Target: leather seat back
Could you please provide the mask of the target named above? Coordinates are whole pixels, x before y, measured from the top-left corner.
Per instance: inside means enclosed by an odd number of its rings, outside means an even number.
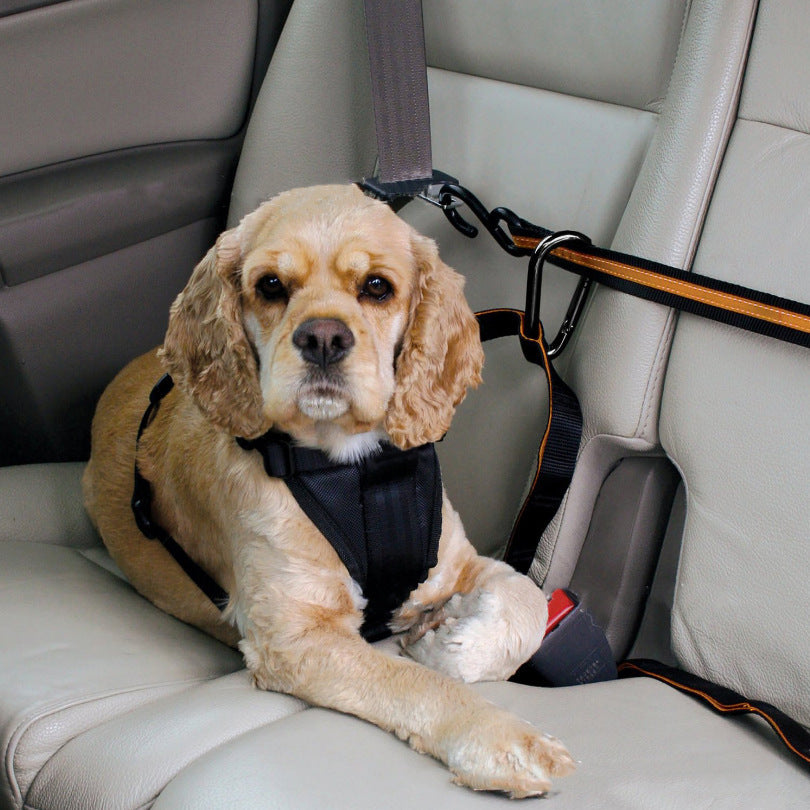
[[[807,496],[810,462],[807,446],[810,355],[807,350],[682,314],[679,319],[667,372],[661,417],[662,442],[682,473],[686,487],[686,518],[672,621],[673,647],[681,665],[693,672],[779,706],[805,724],[810,724],[810,633],[810,595],[806,584],[810,560],[810,514]],[[810,8],[801,1],[765,0],[760,5],[739,111],[694,263],[695,271],[801,301],[810,301],[810,280],[806,258],[810,249],[810,96],[810,60],[804,35],[810,25]]]

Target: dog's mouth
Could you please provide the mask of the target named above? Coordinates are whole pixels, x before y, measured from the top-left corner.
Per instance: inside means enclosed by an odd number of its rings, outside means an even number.
[[[342,416],[350,409],[350,397],[345,379],[342,374],[334,372],[324,373],[319,370],[314,370],[307,374],[298,391],[297,400],[298,407],[303,415],[316,421],[332,421]]]

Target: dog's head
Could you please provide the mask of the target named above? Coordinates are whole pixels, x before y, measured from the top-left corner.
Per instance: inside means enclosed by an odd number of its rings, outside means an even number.
[[[476,321],[463,296],[463,278],[440,261],[435,244],[412,229],[383,204],[365,197],[355,186],[326,186],[284,192],[245,217],[237,227],[222,234],[195,270],[172,307],[162,355],[165,366],[180,387],[190,394],[207,418],[233,435],[252,438],[274,426],[309,444],[335,449],[343,437],[377,431],[403,449],[439,439],[449,426],[454,410],[470,386],[479,383],[483,357]]]

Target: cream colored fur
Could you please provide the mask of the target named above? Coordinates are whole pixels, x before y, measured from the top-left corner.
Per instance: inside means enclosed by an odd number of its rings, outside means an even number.
[[[137,589],[160,608],[240,649],[259,688],[280,691],[369,720],[446,763],[461,784],[522,797],[547,792],[550,776],[568,773],[574,765],[564,747],[513,715],[490,704],[460,682],[507,678],[540,644],[547,618],[543,592],[505,564],[476,555],[458,516],[444,496],[438,565],[393,616],[392,629],[403,634],[404,656],[391,657],[361,639],[363,596],[333,549],[302,512],[284,484],[265,475],[258,453],[241,450],[234,436],[255,437],[273,426],[341,460],[363,457],[383,436],[403,449],[441,438],[468,386],[479,384],[483,356],[474,318],[462,295],[463,279],[440,261],[434,243],[416,233],[382,204],[365,198],[355,187],[329,186],[287,192],[268,202],[218,239],[173,305],[164,346],[130,363],[103,393],[93,425],[93,453],[84,479],[87,507],[114,559]],[[137,463],[154,490],[154,516],[232,596],[222,616],[159,544],[142,537],[129,510],[137,428],[152,386],[166,369],[177,382],[139,443]],[[296,327],[310,319],[338,319],[350,329],[355,342],[346,356],[323,371],[315,371],[291,340]],[[376,280],[390,284],[390,294],[378,300]]]

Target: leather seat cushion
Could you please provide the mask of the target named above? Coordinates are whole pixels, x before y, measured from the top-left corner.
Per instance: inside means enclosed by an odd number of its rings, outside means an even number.
[[[9,540],[0,543],[0,570],[4,571],[0,599],[0,738],[5,764],[0,777],[0,802],[19,802],[42,765],[70,739],[105,720],[157,698],[181,691],[200,681],[223,675],[243,667],[240,654],[157,610],[118,577],[86,557],[79,549],[42,543]]]
[[[574,810],[665,807],[760,808],[810,807],[810,781],[800,768],[788,760],[774,737],[752,718],[733,719],[717,716],[692,699],[650,679],[633,679],[573,688],[539,689],[506,683],[481,684],[477,688],[490,699],[519,713],[546,731],[565,740],[580,766],[575,774],[557,782],[552,800],[555,810]],[[207,808],[268,806],[304,810],[331,808],[389,808],[440,807],[446,810],[503,805],[503,799],[495,794],[476,794],[451,784],[447,771],[430,757],[418,755],[394,737],[354,718],[314,708],[253,731],[197,760],[168,785],[154,805],[154,810],[181,807]]]

